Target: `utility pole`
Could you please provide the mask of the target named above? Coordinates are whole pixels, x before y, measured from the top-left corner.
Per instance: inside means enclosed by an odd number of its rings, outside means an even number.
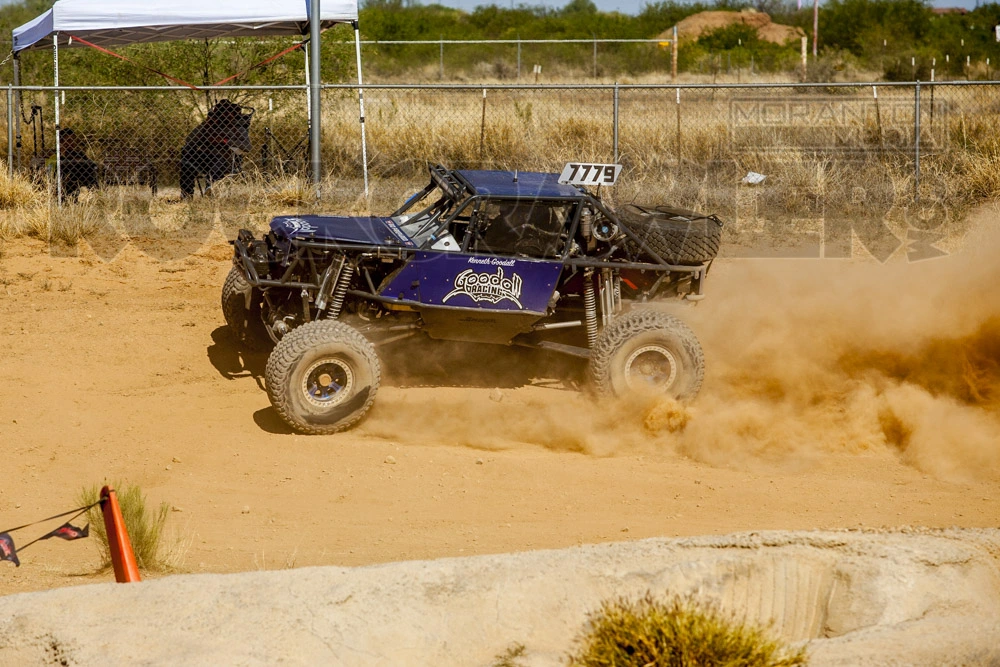
[[[678,29],[676,25],[674,25],[672,30],[671,51],[671,70],[672,82],[676,82],[677,77],[678,57]]]
[[[813,35],[812,54],[815,61],[818,52],[817,48],[818,42],[818,10],[819,0],[814,0],[813,15]]]

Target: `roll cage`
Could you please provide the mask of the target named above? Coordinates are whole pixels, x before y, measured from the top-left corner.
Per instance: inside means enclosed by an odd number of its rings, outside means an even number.
[[[693,294],[700,296],[709,265],[680,265],[667,262],[625,224],[600,198],[577,186],[557,185],[556,175],[533,172],[487,172],[452,170],[438,164],[430,164],[430,182],[390,215],[415,242],[415,248],[396,245],[377,245],[319,238],[280,239],[272,231],[258,242],[249,230],[240,230],[234,242],[236,259],[245,270],[250,285],[259,288],[290,288],[303,290],[303,299],[324,303],[335,283],[345,263],[351,263],[364,279],[350,294],[390,304],[398,300],[380,294],[367,266],[366,260],[407,260],[416,253],[430,250],[447,234],[459,241],[459,252],[498,254],[475,244],[485,233],[486,218],[483,214],[488,204],[526,205],[530,207],[565,207],[561,249],[549,259],[575,269],[599,269],[652,271],[661,273],[661,280],[672,274],[690,275]],[[576,241],[585,214],[607,224],[617,238],[595,255],[587,255]],[[266,277],[275,262],[280,268],[280,276]],[[500,187],[500,174],[511,180],[508,187]],[[338,254],[347,254],[345,262],[333,261]],[[437,190],[440,194],[429,202],[424,201]]]

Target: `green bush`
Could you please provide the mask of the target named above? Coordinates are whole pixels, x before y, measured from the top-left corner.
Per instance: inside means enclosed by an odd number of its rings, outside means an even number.
[[[532,3],[481,3],[473,12],[406,0],[362,0],[359,21],[363,40],[427,40],[427,45],[368,44],[363,49],[368,77],[436,78],[440,53],[436,39],[654,39],[691,14],[709,10],[734,10],[752,7],[769,13],[774,22],[798,26],[812,36],[813,8],[775,0],[655,1],[644,3],[637,15],[600,11],[592,0],[572,0],[560,9]],[[826,0],[820,10],[819,49],[823,52],[848,52],[867,70],[878,71],[895,66],[889,76],[905,78],[911,50],[937,59],[937,77],[970,75],[965,68],[966,57],[982,69],[986,57],[996,58],[994,26],[1000,23],[1000,3],[983,3],[967,13],[935,15],[928,0]],[[296,50],[266,65],[254,66],[293,43],[295,37],[266,37],[244,39],[188,40],[115,47],[144,68],[86,48],[66,48],[59,54],[62,85],[161,84],[165,80],[149,69],[162,71],[197,85],[207,85],[238,72],[246,72],[235,83],[268,85],[301,83],[305,54]],[[704,72],[700,64],[706,55],[727,53],[734,64],[753,58],[755,70],[796,72],[798,42],[788,45],[751,44],[757,39],[754,30],[741,26],[726,28],[705,43],[684,43],[679,54],[681,71]],[[669,71],[670,51],[651,44],[601,44],[599,72],[630,75]],[[447,77],[479,78],[491,63],[503,62],[500,77],[507,76],[517,53],[511,45],[451,45],[446,48]],[[590,74],[590,44],[537,46],[525,44],[523,50],[524,65],[544,64],[547,78],[562,70],[568,75]],[[346,24],[325,32],[322,65],[324,82],[351,81],[354,67],[353,30]],[[24,0],[0,5],[0,31],[9,35],[12,29],[32,19],[52,5],[52,0]],[[52,80],[52,56],[48,49],[22,54],[22,81],[26,84],[46,84]]]
[[[624,598],[603,603],[599,611],[591,614],[588,625],[582,636],[576,639],[580,649],[570,657],[570,664],[585,667],[640,667],[651,665],[662,667],[729,666],[734,667],[790,667],[808,664],[805,649],[792,650],[769,638],[760,630],[739,624],[714,609],[700,607],[689,599],[674,597],[664,602],[655,600],[648,592],[645,597],[632,601]]]

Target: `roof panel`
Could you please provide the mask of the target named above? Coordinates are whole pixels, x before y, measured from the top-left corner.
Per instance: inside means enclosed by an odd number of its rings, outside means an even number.
[[[229,36],[274,35],[302,35],[308,30],[308,0],[215,0],[209,4],[202,0],[172,0],[168,3],[140,2],[133,0],[58,0],[50,10],[13,31],[14,50],[49,47],[43,40],[57,32],[66,37],[74,35],[102,46],[180,39]],[[323,0],[320,7],[324,27],[340,22],[355,21],[358,15],[356,0]]]
[[[578,199],[584,196],[575,186],[558,184],[559,175],[552,173],[470,170],[461,170],[456,172],[469,183],[477,194],[505,197],[562,199],[567,198]]]

